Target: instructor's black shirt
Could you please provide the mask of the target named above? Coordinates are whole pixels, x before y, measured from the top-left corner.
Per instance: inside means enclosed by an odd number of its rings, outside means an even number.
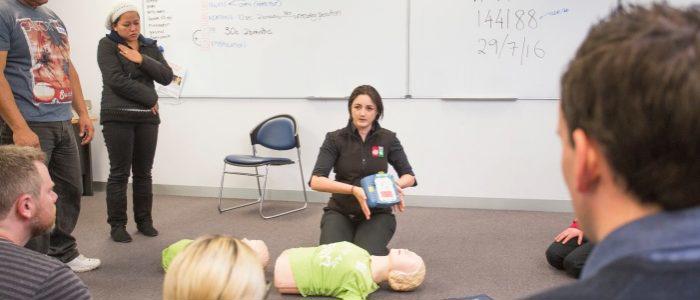
[[[378,122],[374,123],[364,143],[351,120],[346,127],[332,132],[327,133],[325,140],[320,149],[312,175],[328,178],[332,168],[336,175],[334,180],[360,187],[360,181],[363,177],[382,172],[386,173],[390,163],[400,177],[406,174],[415,175],[404,151],[395,133],[379,126]],[[346,214],[362,215],[361,209],[353,194],[339,194],[333,193],[328,203],[327,208]],[[371,212],[391,211],[391,208],[374,208]]]

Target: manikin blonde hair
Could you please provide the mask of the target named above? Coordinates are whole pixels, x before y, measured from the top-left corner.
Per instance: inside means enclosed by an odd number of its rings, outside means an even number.
[[[396,270],[390,271],[388,275],[388,282],[392,290],[397,291],[410,291],[414,290],[421,285],[424,280],[426,269],[424,263],[421,258],[421,262],[419,267],[416,271],[409,273],[404,272]]]
[[[163,289],[163,299],[171,300],[186,299],[227,299],[258,300],[263,299],[265,292],[265,282],[263,268],[258,258],[251,248],[244,243],[232,237],[215,235],[199,237],[174,259],[166,274]]]

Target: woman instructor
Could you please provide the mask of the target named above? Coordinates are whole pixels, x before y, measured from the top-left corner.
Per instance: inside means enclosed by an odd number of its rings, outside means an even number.
[[[391,209],[403,211],[404,206],[402,189],[416,185],[414,174],[402,146],[395,133],[381,127],[377,121],[383,116],[383,105],[381,97],[374,87],[364,84],[354,89],[348,101],[349,120],[346,127],[326,134],[325,140],[320,149],[310,182],[312,190],[333,193],[325,209],[321,222],[320,245],[343,241],[351,242],[363,248],[373,255],[385,255],[389,253],[387,246],[396,229],[396,221]],[[363,177],[381,172],[386,172],[390,163],[399,175],[396,184],[402,201],[391,208],[369,208],[366,202],[367,198],[359,183]],[[331,169],[336,173],[335,180],[328,179]]]

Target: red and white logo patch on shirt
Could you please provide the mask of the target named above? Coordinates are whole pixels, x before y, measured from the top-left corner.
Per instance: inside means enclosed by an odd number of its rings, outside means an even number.
[[[383,146],[373,146],[371,151],[372,157],[377,158],[383,158],[384,156],[384,150]]]

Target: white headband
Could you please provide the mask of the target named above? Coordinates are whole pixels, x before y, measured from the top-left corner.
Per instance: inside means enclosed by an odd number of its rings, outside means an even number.
[[[110,12],[105,22],[105,26],[107,30],[112,30],[112,24],[123,14],[127,12],[133,11],[138,13],[138,10],[136,6],[129,3],[124,2],[116,4]]]

